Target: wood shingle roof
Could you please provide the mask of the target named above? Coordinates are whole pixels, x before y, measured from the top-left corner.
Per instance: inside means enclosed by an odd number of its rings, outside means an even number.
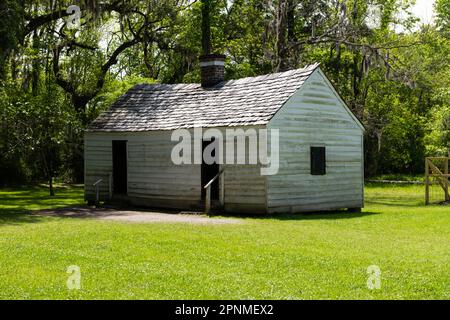
[[[274,115],[284,104],[303,84],[319,65],[314,64],[304,68],[285,72],[222,82],[212,88],[202,88],[200,84],[143,84],[135,86],[117,100],[111,107],[92,122],[86,131],[97,132],[132,132],[162,130],[171,130],[183,128],[202,127],[219,127],[257,125],[267,124]]]

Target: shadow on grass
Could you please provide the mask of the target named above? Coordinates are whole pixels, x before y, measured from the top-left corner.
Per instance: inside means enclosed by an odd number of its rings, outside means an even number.
[[[419,200],[413,203],[408,203],[403,199],[395,199],[397,200],[392,199],[388,199],[384,200],[380,199],[381,200],[366,200],[366,204],[377,205],[389,206],[396,207],[415,207],[417,208],[422,206],[425,207],[424,202]]]
[[[83,204],[81,189],[76,186],[72,187],[63,185],[55,186],[55,196],[49,196],[47,187],[40,186],[35,186],[11,188],[4,188],[0,189],[0,226],[5,225],[16,225],[26,223],[34,223],[43,221],[44,218],[33,214],[35,211],[49,208],[75,206],[73,205]]]
[[[76,207],[70,206],[52,209],[48,209],[31,211],[20,209],[0,209],[0,227],[5,226],[44,222],[50,217],[79,219],[88,218],[97,218],[117,215],[117,208],[93,208],[85,206]],[[366,212],[354,213],[346,211],[330,211],[326,212],[321,212],[294,214],[255,215],[245,215],[219,213],[212,215],[216,217],[238,218],[254,220],[269,220],[290,221],[313,220],[340,220],[362,218],[381,213],[375,212]],[[130,208],[124,209],[128,211],[145,212],[156,212],[170,215],[171,214],[188,213],[173,210],[169,211],[158,209]]]
[[[312,220],[340,220],[349,219],[362,218],[374,215],[381,214],[380,212],[362,211],[364,212],[350,212],[346,210],[339,210],[335,211],[308,212],[303,213],[291,214],[282,214],[258,215],[250,215],[252,214],[245,215],[239,214],[221,213],[217,213],[218,216],[239,218],[250,219],[261,219],[287,221]]]
[[[269,218],[280,220],[337,220],[350,219],[361,218],[370,216],[380,214],[379,212],[372,212],[366,211],[354,213],[355,212],[341,211],[333,211],[329,212],[320,212],[296,214],[287,214],[275,216]]]
[[[43,221],[43,217],[32,215],[31,211],[20,209],[0,209],[0,227],[3,226],[18,225],[32,223],[38,223]]]

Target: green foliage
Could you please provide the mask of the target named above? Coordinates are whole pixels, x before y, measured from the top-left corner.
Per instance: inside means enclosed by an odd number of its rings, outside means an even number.
[[[427,125],[428,132],[425,138],[427,143],[426,154],[429,155],[447,156],[450,151],[450,105],[446,105],[444,106],[438,106],[432,109],[429,114],[431,114],[429,123]]]
[[[0,134],[0,152],[4,155],[0,158],[1,164],[0,185],[9,184],[20,184],[26,181],[47,179],[59,175],[64,175],[64,169],[81,171],[83,166],[82,157],[82,127],[77,116],[67,100],[61,93],[60,89],[53,85],[45,92],[37,96],[33,96],[29,93],[16,91],[12,87],[0,89],[0,107],[2,111]],[[71,179],[80,181],[80,177],[75,174],[70,174]]]
[[[227,1],[213,0],[210,14],[213,52],[226,54],[226,79],[233,79],[302,67],[308,63],[319,62],[341,95],[366,128],[365,143],[365,162],[367,176],[393,172],[418,173],[423,171],[423,156],[443,155],[449,147],[448,118],[450,75],[449,59],[450,47],[448,34],[449,0],[436,0],[436,23],[419,29],[413,27],[417,19],[408,14],[412,0],[348,0],[339,2],[328,0],[243,0]],[[78,30],[69,30],[57,14],[55,18],[40,20],[48,14],[67,8],[64,1],[7,1],[0,3],[0,111],[3,125],[0,129],[0,183],[38,179],[48,179],[48,175],[58,174],[68,180],[81,181],[83,176],[83,161],[82,132],[86,125],[107,108],[123,93],[136,83],[145,82],[175,83],[200,81],[198,57],[201,53],[201,1],[156,0],[148,3],[140,0],[122,1],[81,1],[82,23]],[[393,29],[398,24],[406,31],[398,33]]]
[[[445,33],[446,33],[447,37],[449,36],[450,28],[450,1],[448,0],[436,0],[435,5],[436,16],[437,24],[438,28]]]
[[[0,4],[0,79],[4,79],[6,70],[5,69],[6,65],[6,61],[11,50],[17,47],[23,30],[24,13],[22,8],[17,0],[3,0]]]

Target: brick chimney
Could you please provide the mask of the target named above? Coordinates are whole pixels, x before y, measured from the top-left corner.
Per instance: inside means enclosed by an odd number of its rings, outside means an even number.
[[[211,87],[223,81],[224,81],[225,69],[225,55],[215,54],[207,54],[205,55],[201,55],[199,59],[200,60],[201,76],[201,84],[203,88]]]

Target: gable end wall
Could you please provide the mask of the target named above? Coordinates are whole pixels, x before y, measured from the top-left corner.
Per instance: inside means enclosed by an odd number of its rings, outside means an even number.
[[[268,213],[287,212],[299,212],[363,207],[363,127],[351,113],[318,69],[314,72],[303,86],[290,98],[269,123],[268,129],[280,129],[280,168],[277,175],[267,177],[267,208]],[[310,146],[326,146],[326,176],[311,176],[310,171]]]

